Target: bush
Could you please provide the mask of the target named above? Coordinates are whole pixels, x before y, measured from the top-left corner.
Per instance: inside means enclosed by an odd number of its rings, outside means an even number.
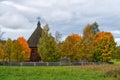
[[[120,78],[120,69],[115,69],[117,70],[111,70],[105,73],[105,76],[108,77],[118,78],[116,79]]]
[[[66,57],[62,58],[60,61],[60,65],[63,66],[69,66],[70,64],[70,59]]]
[[[2,61],[1,60],[0,65],[7,65],[10,64],[6,61]]]

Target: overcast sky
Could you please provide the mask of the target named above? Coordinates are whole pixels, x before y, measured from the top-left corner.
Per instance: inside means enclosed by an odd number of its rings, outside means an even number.
[[[42,27],[47,23],[48,23],[52,34],[55,34],[56,31],[58,31],[63,34],[62,35],[63,38],[73,33],[76,33],[82,35],[82,32],[84,28],[87,24],[91,24],[95,22],[96,22],[100,25],[99,26],[100,31],[106,31],[110,32],[114,35],[116,43],[117,42],[119,46],[120,44],[120,0],[0,0],[0,27],[3,33],[4,31],[5,33],[3,36],[4,40],[5,39],[9,38],[16,39],[20,36],[22,36],[28,39],[36,27],[37,23],[38,20],[36,19],[38,16],[42,19],[40,19]]]

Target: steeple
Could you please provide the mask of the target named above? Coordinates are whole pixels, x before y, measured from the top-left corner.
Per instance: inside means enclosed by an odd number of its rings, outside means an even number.
[[[41,27],[41,25],[40,21],[38,21],[37,26]]]
[[[38,21],[38,22],[37,26],[41,27],[40,18],[41,17],[37,17]]]
[[[38,52],[37,45],[38,47],[39,40],[42,34],[42,30],[40,22],[39,18],[40,20],[39,16],[37,19],[38,19],[37,27],[36,28],[28,40],[29,47],[31,50],[30,57],[30,61],[36,62],[34,61],[40,61],[41,60],[40,56]]]
[[[42,30],[41,26],[40,21],[38,21],[36,29],[34,31],[28,40],[29,47],[37,47],[37,46],[39,42],[39,40],[42,34]]]

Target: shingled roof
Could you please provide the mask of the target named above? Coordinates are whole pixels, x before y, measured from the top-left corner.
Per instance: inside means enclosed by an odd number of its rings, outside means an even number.
[[[39,42],[39,40],[42,34],[42,30],[41,25],[39,20],[37,26],[37,27],[28,40],[28,44],[30,48],[33,48],[31,47],[36,48]]]

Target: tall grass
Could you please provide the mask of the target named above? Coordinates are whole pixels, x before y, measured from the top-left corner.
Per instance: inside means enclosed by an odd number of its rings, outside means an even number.
[[[119,64],[115,64],[109,65],[111,64],[107,65],[109,64],[104,64],[102,65],[91,65],[83,66],[80,68],[85,70],[89,71],[87,70],[97,71],[103,74],[104,77],[108,77],[109,79],[110,80],[120,80],[120,65]]]

